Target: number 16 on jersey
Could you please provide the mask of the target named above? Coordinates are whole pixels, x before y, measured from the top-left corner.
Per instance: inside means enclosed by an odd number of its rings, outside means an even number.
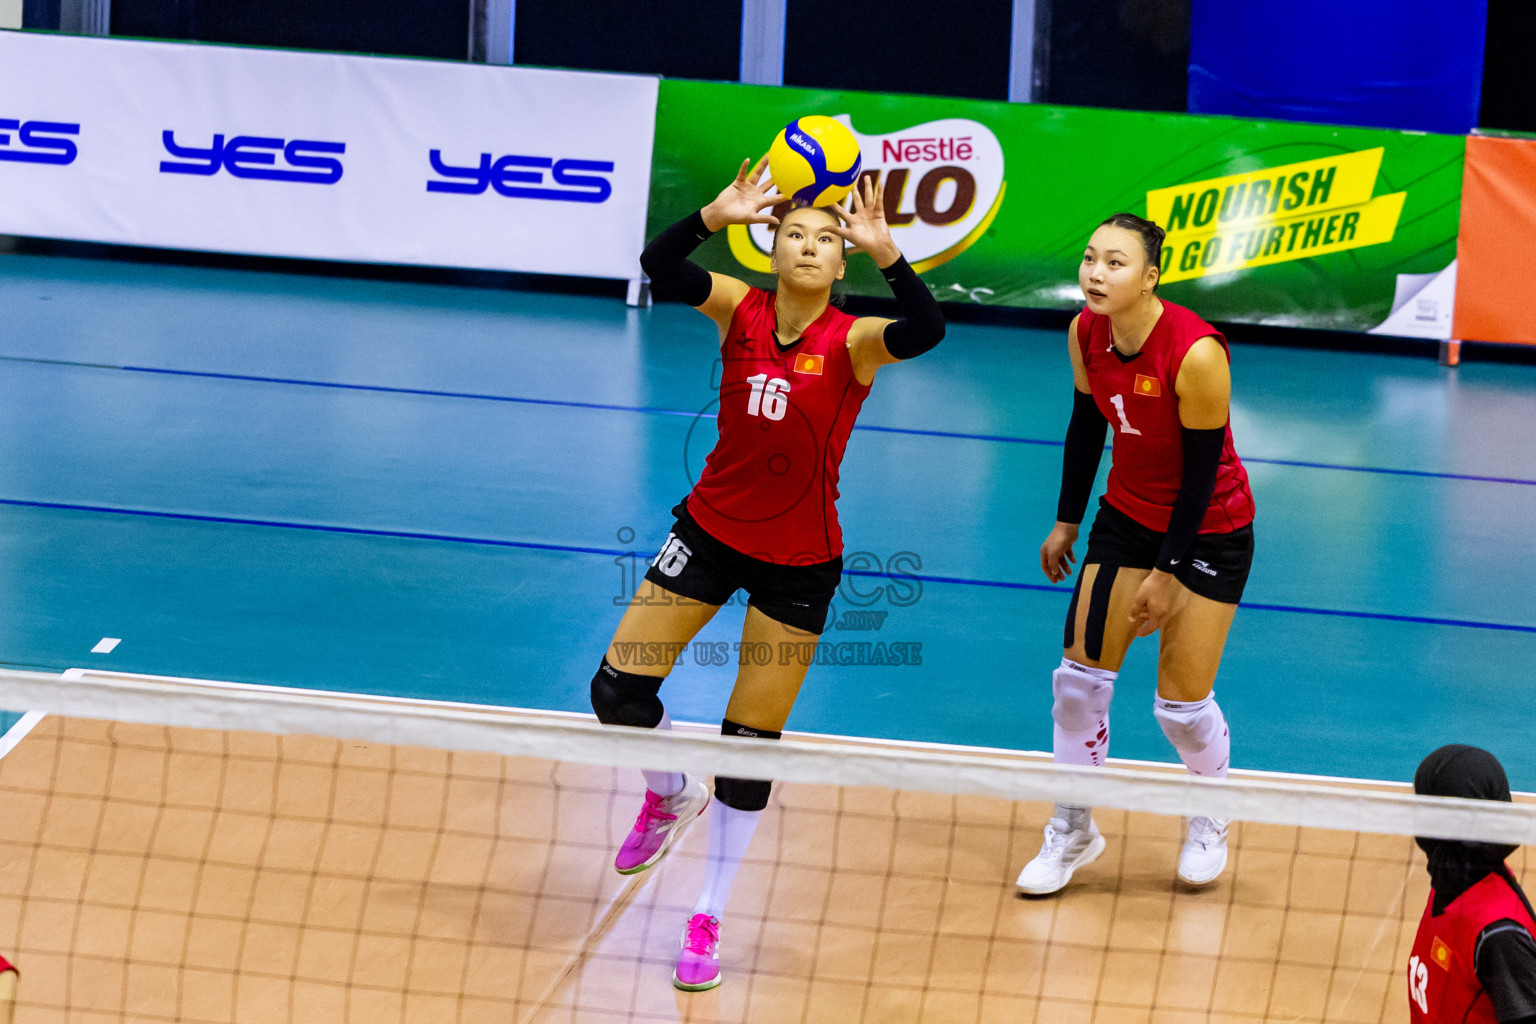
[[[748,401],[748,415],[761,416],[774,421],[782,420],[787,410],[788,401],[787,396],[791,386],[786,379],[775,377],[770,379],[766,373],[760,373],[745,379],[752,389]]]

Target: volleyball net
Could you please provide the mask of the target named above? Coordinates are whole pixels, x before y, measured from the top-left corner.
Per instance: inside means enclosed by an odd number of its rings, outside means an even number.
[[[586,716],[74,670],[62,676],[0,671],[0,707],[30,709],[0,764],[0,951],[21,969],[16,1020],[529,1022],[710,1021],[1381,1021],[1407,1019],[1405,965],[1428,885],[1412,835],[1525,844],[1536,838],[1536,806],[1415,797],[1405,786],[1250,777],[1211,781],[1153,768],[1068,769],[1034,754],[789,734],[781,743],[722,738],[704,727],[663,732],[602,728]],[[732,891],[721,935],[722,987],[692,996],[669,983],[682,929],[703,882],[708,810],[653,869],[626,878],[611,863],[641,804],[640,767],[777,780],[773,797]],[[1051,802],[1091,805],[1110,848],[1055,898],[1020,899],[1012,881],[1038,849]],[[1216,884],[1194,891],[1173,881],[1187,814],[1233,818],[1228,869]],[[1510,862],[1518,877],[1527,868],[1523,849]]]

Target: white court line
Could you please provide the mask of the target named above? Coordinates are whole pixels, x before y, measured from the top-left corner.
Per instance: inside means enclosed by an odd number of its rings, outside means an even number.
[[[0,737],[0,758],[4,757],[14,749],[46,716],[46,712],[36,711],[31,711],[24,714],[22,718]]]
[[[103,654],[110,653],[121,643],[121,638],[104,637],[91,649],[91,653]]]

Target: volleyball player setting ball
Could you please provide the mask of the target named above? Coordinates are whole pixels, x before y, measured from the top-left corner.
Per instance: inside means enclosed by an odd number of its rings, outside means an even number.
[[[1191,774],[1225,777],[1231,748],[1228,726],[1212,692],[1222,651],[1252,563],[1254,505],[1246,473],[1235,452],[1229,424],[1229,353],[1223,336],[1191,311],[1157,297],[1163,230],[1144,218],[1122,212],[1101,223],[1087,244],[1078,275],[1087,306],[1070,324],[1068,349],[1076,391],[1065,446],[1057,522],[1041,548],[1041,569],[1054,583],[1065,579],[1102,454],[1106,425],[1114,429],[1112,465],[1065,621],[1063,661],[1053,674],[1053,755],[1057,764],[1103,765],[1109,746],[1109,709],[1116,677],[1133,637],[1161,633],[1154,715]],[[1095,860],[1106,847],[1088,808],[1056,805],[1039,854],[1023,868],[1016,884],[1025,894],[1044,895],[1062,890],[1077,869]],[[1228,821],[1194,816],[1178,860],[1178,877],[1193,886],[1213,882],[1226,866]]]
[[[881,190],[866,180],[847,206],[797,206],[777,221],[767,210],[786,199],[770,192],[761,163],[743,162],[738,175],[712,203],[657,235],[640,259],[657,289],[692,305],[717,324],[724,370],[719,392],[718,439],[693,490],[672,510],[677,520],[625,613],[590,688],[593,708],[603,724],[666,729],[671,723],[658,691],[671,666],[636,667],[621,655],[626,645],[655,642],[686,645],[738,589],[749,595],[742,639],[748,645],[771,645],[771,664],[740,663],[722,724],[723,735],[778,739],[807,671],[808,659],[778,657],[781,643],[811,644],[821,634],[842,570],[842,540],[835,503],[840,461],[858,411],[880,366],[926,353],[944,337],[944,320],[938,304],[890,239]],[[718,949],[726,897],[771,791],[769,781],[716,777],[704,889],[683,932],[673,985],[688,992],[709,989],[721,983]],[[619,873],[635,873],[654,865],[710,798],[702,779],[647,769],[644,805],[614,861]],[[728,276],[708,273],[686,258],[700,243],[729,224],[775,224],[771,259],[778,287],[766,292]],[[854,317],[830,305],[831,285],[845,273],[845,241],[872,256],[893,291],[903,318]],[[780,186],[787,195],[800,197],[802,188]]]

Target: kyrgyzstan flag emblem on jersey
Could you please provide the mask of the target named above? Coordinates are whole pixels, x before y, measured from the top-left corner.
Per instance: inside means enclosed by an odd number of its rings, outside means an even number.
[[[1162,392],[1160,383],[1156,378],[1140,374],[1136,374],[1134,388],[1135,394],[1153,397],[1161,397]]]
[[[1430,959],[1443,969],[1449,970],[1452,955],[1449,946],[1437,935],[1433,940],[1430,953]]]
[[[794,372],[816,375],[822,375],[824,358],[821,354],[798,354],[794,366]]]

